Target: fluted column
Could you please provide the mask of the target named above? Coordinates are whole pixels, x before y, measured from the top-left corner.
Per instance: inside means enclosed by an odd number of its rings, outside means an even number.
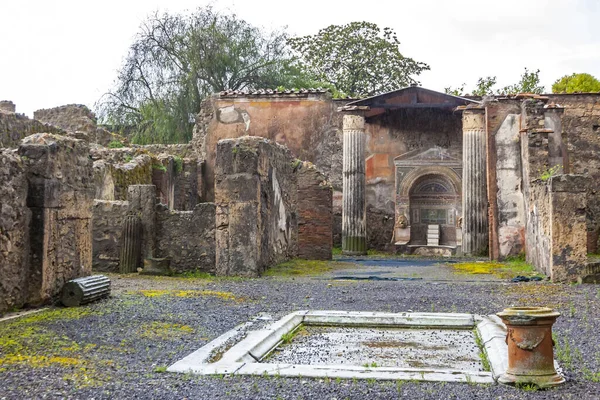
[[[463,253],[469,255],[483,255],[488,253],[488,237],[489,233],[488,222],[488,213],[486,159],[485,109],[468,109],[463,112],[463,162],[462,197],[463,221],[462,225],[463,239]]]
[[[365,171],[365,121],[362,113],[356,112],[343,116],[343,198],[342,221],[342,249],[344,254],[357,255],[366,254],[367,249],[366,226]]]

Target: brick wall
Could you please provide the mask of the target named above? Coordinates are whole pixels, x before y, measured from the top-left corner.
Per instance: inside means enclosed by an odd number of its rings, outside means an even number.
[[[332,258],[333,235],[332,188],[325,175],[320,172],[312,163],[304,162],[298,170],[298,258],[328,260]]]

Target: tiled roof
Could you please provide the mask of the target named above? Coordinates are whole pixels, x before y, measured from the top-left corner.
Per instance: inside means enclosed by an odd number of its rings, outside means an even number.
[[[329,89],[317,88],[309,88],[307,89],[286,90],[268,89],[255,89],[249,90],[245,89],[241,90],[229,90],[221,91],[219,94],[220,97],[239,97],[262,96],[293,96],[313,94],[321,94],[329,92]]]

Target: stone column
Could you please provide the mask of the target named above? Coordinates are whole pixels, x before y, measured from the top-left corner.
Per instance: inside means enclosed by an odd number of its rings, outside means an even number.
[[[486,161],[486,141],[485,118],[485,109],[468,109],[463,112],[463,164],[462,201],[463,217],[462,230],[463,238],[462,245],[464,254],[471,255],[481,255],[488,252],[488,211]]]
[[[342,249],[344,254],[355,255],[366,254],[367,248],[366,226],[365,169],[365,122],[363,114],[355,112],[343,116],[343,198],[342,221]]]

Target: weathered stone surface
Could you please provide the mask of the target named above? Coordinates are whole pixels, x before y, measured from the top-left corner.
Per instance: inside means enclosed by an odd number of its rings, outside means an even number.
[[[121,232],[120,254],[119,261],[119,273],[135,273],[141,265],[142,227],[140,217],[132,213],[127,215],[122,223]]]
[[[0,313],[14,307],[20,307],[28,301],[28,285],[29,243],[29,226],[31,214],[26,204],[28,186],[24,164],[14,151],[6,150],[0,150]]]
[[[156,227],[156,248],[157,257],[170,259],[171,270],[175,272],[198,271],[215,273],[215,213],[216,209],[214,203],[200,203],[191,211],[177,211],[169,210],[163,205],[157,206]]]
[[[80,140],[45,133],[31,135],[24,139],[19,149],[19,154],[26,164],[28,183],[28,192],[27,203],[32,212],[30,228],[30,246],[31,250],[29,284],[29,301],[33,303],[44,302],[59,293],[64,283],[72,279],[90,274],[92,265],[92,207],[94,192],[93,169],[87,144]]]
[[[486,103],[486,119],[489,145],[488,160],[491,164],[488,173],[488,188],[490,208],[490,258],[495,259],[500,259],[511,256],[516,256],[524,251],[525,242],[525,220],[524,199],[522,189],[522,169],[520,151],[520,117],[521,109],[519,100],[505,100]]]
[[[68,132],[76,138],[83,140],[89,143],[94,143],[106,146],[115,141],[120,142],[126,142],[126,139],[103,128],[98,128],[96,118],[93,112],[84,105],[72,104],[62,106],[49,109],[42,109],[34,112],[34,119]]]
[[[0,110],[0,148],[17,148],[19,145],[22,139],[32,134],[45,132],[61,134],[66,133],[64,130],[30,119],[24,115]]]
[[[156,187],[153,185],[129,185],[127,195],[129,204],[129,208],[128,212],[138,215],[141,221],[142,227],[142,260],[149,258],[155,257],[156,247],[156,237],[157,233],[156,226],[156,207],[157,203],[156,192]]]
[[[586,216],[587,196],[585,190],[581,190],[582,181],[585,177],[573,175],[559,175],[551,178],[546,182],[538,180],[531,183],[529,194],[529,211],[527,223],[526,253],[528,262],[532,263],[537,269],[551,277],[552,281],[575,281],[584,274],[587,263]],[[555,180],[560,183],[553,184]],[[555,185],[559,191],[554,190]]]
[[[105,201],[95,199],[93,207],[93,269],[97,271],[116,272],[119,270],[119,261],[121,241],[121,231],[123,222],[129,208],[129,203],[125,201]]]
[[[325,176],[312,163],[304,162],[298,170],[298,257],[306,259],[317,259],[328,260],[332,258],[333,234],[332,194],[333,189]]]
[[[297,252],[298,231],[297,210],[297,175],[295,171],[299,164],[287,148],[259,137],[244,137],[237,139],[222,140],[218,144],[215,167],[216,175],[215,197],[216,201],[216,242],[217,246],[216,263],[216,274],[223,275],[259,276],[267,267],[295,256]]]

